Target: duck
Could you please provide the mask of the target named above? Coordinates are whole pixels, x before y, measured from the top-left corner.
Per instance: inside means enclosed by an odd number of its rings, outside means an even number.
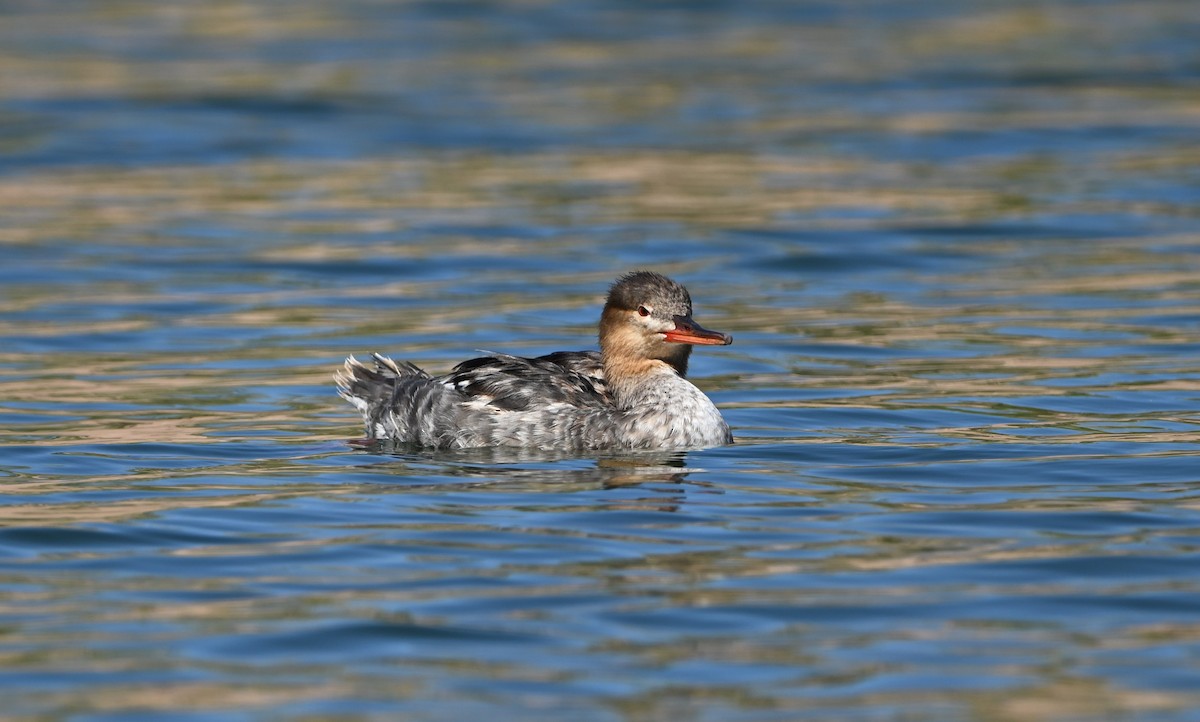
[[[691,296],[683,285],[657,272],[641,270],[622,275],[611,285],[599,320],[599,351],[560,351],[532,358],[496,353],[464,361],[442,376],[432,376],[414,364],[374,353],[366,364],[351,355],[334,375],[338,394],[361,412],[367,440],[444,450],[501,447],[573,452],[612,450],[684,450],[733,444],[732,431],[710,398],[686,378],[692,346],[732,344],[732,335],[706,329],[694,321]]]

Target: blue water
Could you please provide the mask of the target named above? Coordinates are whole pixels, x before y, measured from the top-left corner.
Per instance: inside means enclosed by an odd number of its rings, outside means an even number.
[[[1200,711],[1200,148],[1196,12],[1191,2],[559,3],[77,2],[0,8],[0,719],[11,720],[775,720],[1198,720]],[[483,451],[391,454],[362,446],[359,419],[333,392],[331,375],[346,355],[381,351],[439,372],[482,349],[524,354],[593,347],[598,310],[612,278],[635,267],[662,271],[689,285],[701,324],[734,334],[734,346],[697,351],[691,373],[732,423],[738,444],[701,452],[573,457]]]

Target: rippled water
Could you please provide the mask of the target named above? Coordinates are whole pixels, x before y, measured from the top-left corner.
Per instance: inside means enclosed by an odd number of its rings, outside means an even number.
[[[215,719],[774,720],[1195,720],[1200,713],[1200,76],[1192,2],[564,3],[76,2],[0,7],[0,719],[23,720]],[[391,455],[359,447],[359,420],[334,394],[330,374],[347,354],[383,351],[439,371],[482,348],[526,355],[592,346],[599,305],[613,276],[639,266],[667,272],[689,285],[703,324],[735,334],[735,346],[697,352],[692,375],[723,409],[740,443],[684,454],[555,458],[481,452]]]

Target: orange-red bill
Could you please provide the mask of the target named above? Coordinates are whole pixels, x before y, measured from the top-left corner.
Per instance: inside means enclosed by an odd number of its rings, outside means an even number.
[[[675,328],[664,333],[667,342],[701,345],[728,345],[732,343],[732,336],[720,332],[707,330],[696,323],[688,316],[674,316]]]

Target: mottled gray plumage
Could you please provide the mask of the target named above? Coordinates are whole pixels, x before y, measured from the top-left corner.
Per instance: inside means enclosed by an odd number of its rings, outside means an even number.
[[[686,288],[659,274],[642,271],[623,276],[612,287],[600,321],[600,352],[559,352],[535,358],[495,354],[465,361],[444,376],[432,377],[414,365],[374,354],[371,366],[350,358],[335,376],[340,394],[362,412],[368,437],[437,448],[465,448],[503,446],[561,450],[694,448],[732,443],[730,430],[711,401],[685,378],[691,344],[730,344],[729,336],[701,328],[691,318],[691,300]]]

